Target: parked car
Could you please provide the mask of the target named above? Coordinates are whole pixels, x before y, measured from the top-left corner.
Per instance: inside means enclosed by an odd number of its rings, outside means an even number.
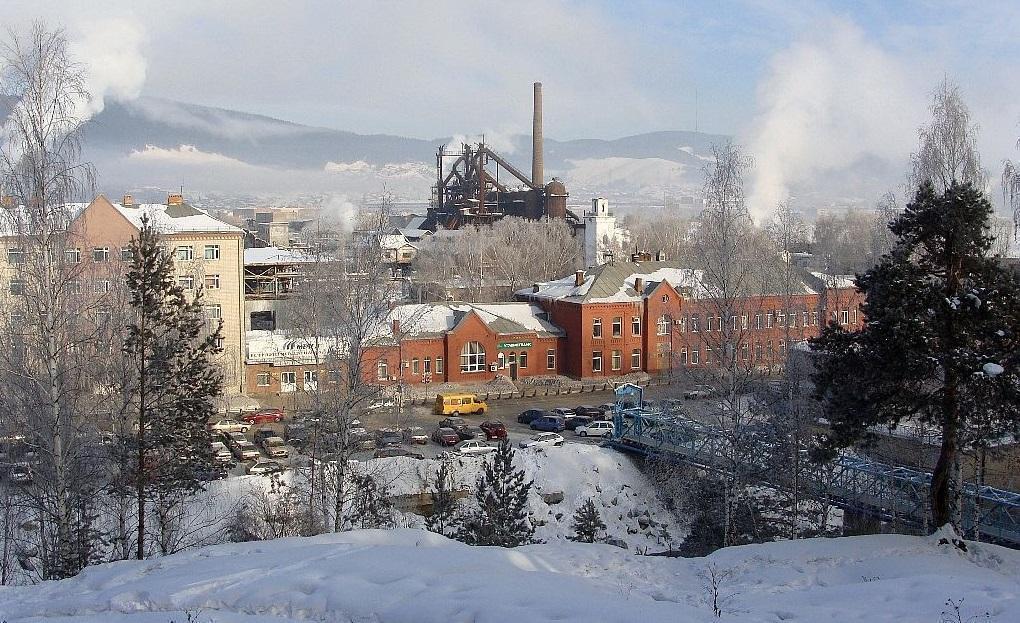
[[[548,432],[535,435],[528,439],[521,441],[519,445],[522,449],[552,446],[562,446],[566,440],[562,436],[556,433]]]
[[[475,394],[438,394],[436,398],[434,413],[442,415],[479,414],[484,414],[487,410],[487,404],[479,399]]]
[[[217,441],[212,441],[211,446],[215,463],[222,465],[228,465],[233,463],[233,455],[223,442]]]
[[[236,444],[233,449],[236,456],[242,461],[257,460],[261,458],[261,454],[255,445],[250,442],[246,441],[245,442]]]
[[[282,471],[283,468],[281,464],[275,461],[269,460],[259,460],[248,468],[248,473],[255,475],[264,475]]]
[[[239,432],[243,433],[248,431],[251,426],[250,424],[230,419],[221,419],[213,423],[210,423],[207,427],[210,431],[226,433]]]
[[[574,411],[577,416],[584,416],[593,419],[599,418],[603,413],[603,408],[587,405],[583,405],[575,408]]]
[[[222,433],[224,441],[228,447],[232,448],[239,444],[248,442],[248,441],[244,434],[239,432]]]
[[[451,446],[456,444],[461,440],[454,429],[445,427],[439,427],[432,433],[432,440],[442,446]]]
[[[32,472],[30,466],[23,464],[14,464],[9,468],[8,476],[10,481],[15,484],[28,484],[32,482],[33,478]]]
[[[267,438],[262,441],[262,447],[264,452],[271,458],[287,458],[289,455],[289,451],[284,440],[277,436],[273,436]]]
[[[538,430],[550,432],[559,432],[565,430],[565,423],[562,417],[555,415],[546,415],[534,420],[530,424],[530,428],[533,430]]]
[[[274,409],[270,410],[261,410],[256,412],[243,415],[241,419],[246,422],[253,424],[278,423],[282,421],[283,417],[283,411],[279,409]]]
[[[407,428],[403,432],[404,439],[407,443],[414,444],[427,444],[428,440],[428,435],[425,430],[425,429],[419,426],[412,426]]]
[[[517,418],[518,423],[529,424],[536,419],[550,414],[549,412],[539,409],[529,409],[519,414]]]
[[[270,428],[264,427],[256,430],[253,436],[255,444],[262,444],[264,440],[269,438],[278,436],[276,432]]]
[[[454,428],[455,431],[462,440],[478,439],[483,441],[487,440],[487,435],[484,430],[477,426],[466,425]]]
[[[289,423],[284,428],[284,439],[293,446],[297,448],[303,447],[308,442],[308,427],[302,423]]]
[[[699,399],[708,398],[715,394],[713,387],[706,385],[696,385],[685,391],[683,395],[685,399]]]
[[[507,431],[505,425],[499,421],[485,421],[479,426],[486,436],[486,440],[501,439],[507,439]]]
[[[466,440],[460,442],[454,446],[452,452],[461,455],[482,455],[494,452],[496,448],[488,445],[481,441],[471,440]]]
[[[391,428],[377,430],[375,435],[377,447],[398,446],[403,442],[404,436],[400,430]]]
[[[580,415],[566,419],[564,423],[566,429],[571,430],[576,430],[578,427],[587,425],[593,421],[591,417]]]
[[[577,416],[577,413],[572,409],[559,407],[561,408],[555,408],[551,410],[551,413],[566,419]]]
[[[576,435],[584,437],[593,436],[598,436],[607,437],[613,434],[614,427],[612,422],[601,420],[589,422],[589,424],[577,427],[574,431]]]
[[[447,417],[439,422],[439,427],[444,428],[451,428],[455,429],[462,426],[466,426],[468,423],[464,418],[460,417]]]
[[[420,460],[424,459],[424,455],[420,453],[414,452],[401,447],[390,446],[392,447],[379,448],[373,453],[373,458],[385,458],[405,456]]]

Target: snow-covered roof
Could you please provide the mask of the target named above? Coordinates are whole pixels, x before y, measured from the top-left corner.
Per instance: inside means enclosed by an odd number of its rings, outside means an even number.
[[[846,289],[852,289],[856,287],[855,282],[856,276],[851,274],[846,274],[832,275],[821,272],[811,272],[812,275],[823,282],[825,286],[829,288]]]
[[[244,251],[244,265],[248,266],[261,265],[289,264],[310,263],[314,262],[314,258],[310,256],[302,251],[293,249],[283,249],[276,247],[264,247],[262,248],[246,248]]]
[[[688,298],[694,299],[711,297],[713,292],[704,282],[702,271],[682,267],[665,262],[623,262],[599,266],[592,272],[585,274],[582,284],[577,286],[574,275],[555,280],[536,284],[537,288],[522,289],[516,294],[529,298],[595,303],[639,301],[649,294],[660,283],[665,281]],[[641,292],[634,289],[639,278],[643,280]]]
[[[171,234],[201,232],[218,232],[242,235],[244,230],[212,217],[205,211],[187,204],[168,205],[160,204],[142,204],[125,206],[119,203],[112,203],[115,209],[137,228],[141,228],[143,216],[147,216],[152,224],[163,234]]]
[[[407,246],[412,246],[404,236],[399,234],[387,234],[379,237],[379,244],[381,248],[395,250]]]
[[[380,337],[392,338],[392,320],[399,320],[399,332],[404,337],[423,337],[433,335],[440,335],[453,329],[469,314],[473,312],[491,329],[498,334],[536,333],[543,335],[563,335],[563,330],[548,320],[544,311],[539,306],[526,303],[509,302],[484,304],[474,303],[437,303],[405,305],[394,308],[390,314],[388,324],[381,328]]]

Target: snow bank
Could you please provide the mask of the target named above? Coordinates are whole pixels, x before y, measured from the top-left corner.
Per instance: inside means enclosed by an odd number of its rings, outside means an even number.
[[[0,588],[0,612],[8,622],[117,623],[185,621],[185,611],[198,612],[197,620],[224,623],[327,621],[445,622],[450,621],[705,622],[714,620],[707,602],[702,573],[710,563],[730,576],[720,590],[734,596],[722,618],[743,621],[850,621],[926,623],[937,621],[947,599],[964,599],[963,614],[990,613],[992,622],[1020,620],[1020,553],[995,546],[968,543],[967,553],[929,538],[890,535],[775,543],[724,549],[705,559],[675,559],[639,556],[611,546],[555,543],[508,550],[466,546],[420,530],[355,531],[312,538],[213,546],[151,561],[113,563],[90,568],[76,578],[32,587]]]

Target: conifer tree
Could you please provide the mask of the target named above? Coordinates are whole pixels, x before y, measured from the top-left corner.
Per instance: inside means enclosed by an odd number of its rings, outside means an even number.
[[[571,540],[584,543],[594,543],[600,540],[600,535],[605,533],[606,526],[602,520],[599,512],[591,497],[585,503],[578,508],[573,517],[573,526],[574,534],[571,538]]]
[[[824,354],[815,377],[818,397],[825,401],[832,430],[822,439],[819,458],[832,457],[838,449],[876,438],[870,426],[893,426],[911,417],[939,428],[943,440],[931,483],[930,508],[934,525],[960,524],[960,453],[1006,433],[1020,434],[1020,281],[989,254],[991,205],[973,185],[953,183],[940,194],[926,181],[906,209],[889,227],[897,239],[894,248],[874,267],[857,278],[856,286],[867,297],[863,309],[867,322],[863,330],[851,333],[831,324],[812,345]]]
[[[436,475],[434,489],[430,494],[432,504],[431,513],[426,519],[425,524],[427,529],[440,534],[447,535],[447,531],[454,527],[455,521],[454,513],[455,509],[455,501],[452,489],[452,479],[447,461],[443,461]]]
[[[137,504],[137,559],[145,557],[146,505],[151,500],[202,489],[201,474],[212,466],[211,438],[206,426],[215,411],[214,399],[222,393],[222,375],[212,359],[220,350],[221,320],[211,330],[204,315],[202,290],[190,298],[176,282],[172,256],[163,249],[159,234],[146,217],[138,235],[131,243],[132,259],[127,282],[134,319],[127,327],[123,350],[133,361],[135,376],[128,390],[133,395],[138,421],[132,439],[121,440],[120,446],[134,453],[133,471],[122,480],[132,483]]]
[[[528,508],[528,497],[534,481],[525,481],[524,470],[515,470],[513,466],[514,451],[510,443],[503,439],[490,460],[484,462],[483,471],[476,484],[475,499],[478,507],[464,518],[458,530],[458,539],[472,545],[494,545],[504,547],[514,547],[532,542],[535,533]]]

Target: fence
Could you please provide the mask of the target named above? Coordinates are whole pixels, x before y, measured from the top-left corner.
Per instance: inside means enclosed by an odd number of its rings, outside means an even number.
[[[468,391],[463,393],[473,393],[485,402],[555,396],[613,391],[625,382],[603,381],[605,382],[572,384],[565,386],[552,386],[540,385],[528,386],[512,391],[500,391],[490,392],[477,390],[472,392]],[[630,383],[644,388],[648,387],[667,386],[673,384],[673,379],[665,377],[647,379]],[[404,404],[413,405],[425,405],[432,404],[435,400],[435,394],[405,398]],[[455,389],[450,393],[456,393]]]

